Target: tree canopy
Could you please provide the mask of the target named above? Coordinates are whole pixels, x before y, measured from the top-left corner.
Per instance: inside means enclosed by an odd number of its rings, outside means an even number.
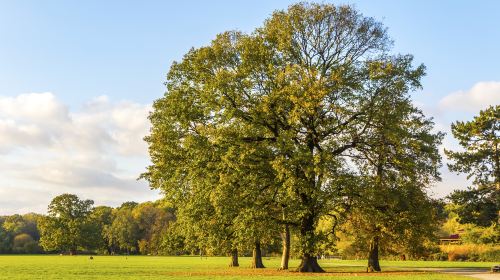
[[[147,137],[152,163],[142,177],[147,179],[153,188],[162,189],[167,199],[178,203],[179,208],[192,207],[191,203],[203,201],[208,206],[206,215],[222,214],[219,221],[239,215],[246,210],[264,206],[269,210],[277,206],[286,207],[288,214],[284,222],[294,226],[299,234],[299,250],[303,260],[298,271],[322,272],[316,260],[318,238],[314,230],[320,218],[342,207],[344,198],[354,189],[352,177],[361,171],[350,163],[357,148],[368,142],[377,126],[377,116],[388,107],[381,100],[389,98],[409,101],[409,93],[420,86],[420,79],[424,73],[424,66],[412,66],[412,55],[393,55],[389,53],[391,42],[382,24],[361,14],[350,6],[299,3],[291,6],[287,10],[276,12],[251,34],[229,31],[218,35],[209,46],[191,49],[181,61],[173,64],[167,76],[165,96],[155,101],[150,118],[152,125],[151,134]],[[218,204],[215,197],[223,197],[228,193],[233,195],[234,211],[224,212],[228,204]],[[201,194],[202,200],[194,199]],[[225,176],[231,173],[239,176]]]
[[[54,198],[48,206],[48,215],[43,218],[39,224],[42,237],[40,241],[42,247],[48,251],[57,251],[75,253],[79,247],[89,247],[88,243],[94,240],[86,237],[93,235],[93,225],[90,220],[89,216],[93,208],[93,200],[80,200],[76,195],[70,194],[62,194]]]
[[[459,121],[452,124],[451,128],[453,135],[459,142],[463,149],[462,151],[457,151],[445,150],[446,155],[454,162],[448,164],[450,170],[460,173],[466,173],[469,179],[473,177],[473,184],[476,186],[467,190],[458,190],[452,193],[449,197],[455,205],[455,209],[459,214],[461,223],[473,223],[482,226],[488,226],[494,223],[500,223],[499,219],[500,205],[500,105],[496,105],[480,111],[478,116],[475,116],[473,120],[464,122]]]

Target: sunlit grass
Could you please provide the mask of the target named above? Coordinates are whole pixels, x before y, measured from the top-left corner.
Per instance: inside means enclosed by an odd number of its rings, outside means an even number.
[[[242,279],[253,279],[264,278],[269,280],[276,279],[313,279],[319,277],[323,279],[369,279],[373,280],[384,279],[409,279],[413,280],[428,279],[470,279],[470,278],[453,275],[419,271],[418,268],[427,267],[490,267],[493,263],[441,262],[415,262],[411,261],[401,262],[382,262],[383,273],[365,273],[365,261],[325,260],[320,263],[329,272],[324,274],[303,274],[276,270],[279,266],[279,258],[265,258],[264,263],[268,268],[259,270],[249,269],[251,258],[240,258],[240,268],[228,268],[229,259],[221,257],[211,257],[205,258],[195,257],[111,256],[96,256],[91,261],[88,256],[0,256],[0,279]],[[291,269],[299,264],[299,260],[291,260]]]

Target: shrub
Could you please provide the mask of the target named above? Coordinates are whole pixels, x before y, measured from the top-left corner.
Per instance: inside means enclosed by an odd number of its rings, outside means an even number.
[[[482,227],[471,225],[465,226],[466,230],[462,235],[462,239],[465,243],[480,244],[487,244],[494,245],[500,243],[500,225],[494,224],[488,227]]]
[[[500,259],[500,249],[496,249],[496,250],[487,251],[483,253],[479,254],[479,261],[499,261]]]
[[[440,246],[441,252],[447,255],[449,261],[497,261],[500,259],[500,246],[489,245],[467,244],[462,245],[444,245]]]
[[[429,256],[429,260],[436,261],[447,261],[448,259],[448,253],[442,252],[436,252],[438,253],[434,253]]]
[[[38,244],[38,242],[33,239],[29,234],[24,233],[17,235],[14,237],[12,250],[16,253],[29,253],[27,254],[39,253],[42,251]]]
[[[455,252],[451,252],[449,253],[448,254],[448,260],[451,261],[463,261],[467,260],[467,255],[461,254]]]

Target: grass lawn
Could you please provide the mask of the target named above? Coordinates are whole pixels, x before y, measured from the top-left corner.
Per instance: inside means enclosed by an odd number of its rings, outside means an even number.
[[[276,271],[280,260],[276,258],[264,258],[264,264],[269,268],[256,270],[249,269],[251,258],[240,258],[240,268],[228,268],[229,258],[216,257],[201,258],[195,257],[113,256],[96,256],[91,261],[88,256],[61,256],[55,255],[43,256],[3,255],[0,259],[0,279],[141,279],[256,279],[263,278],[267,280],[282,279],[314,279],[318,278],[343,280],[352,279],[368,279],[372,280],[393,279],[409,280],[432,279],[472,279],[455,275],[418,271],[419,267],[440,268],[491,267],[494,263],[462,262],[444,262],[386,261],[381,263],[384,273],[364,273],[366,261],[325,260],[320,263],[328,273],[320,274],[303,274],[292,272]],[[299,260],[292,260],[290,267],[298,266]]]

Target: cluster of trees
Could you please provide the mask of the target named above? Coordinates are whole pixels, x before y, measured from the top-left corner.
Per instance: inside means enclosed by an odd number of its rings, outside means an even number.
[[[286,269],[290,255],[302,256],[301,248],[291,248],[291,244],[302,242],[300,223],[287,215],[301,213],[284,203],[284,198],[277,200],[282,191],[274,185],[272,198],[266,197],[268,185],[257,190],[247,189],[253,187],[250,182],[259,179],[245,169],[249,174],[240,173],[228,183],[221,185],[220,178],[206,178],[215,185],[205,184],[196,189],[179,190],[183,197],[173,201],[184,201],[174,208],[162,201],[138,203],[126,202],[116,208],[104,206],[94,207],[92,200],[82,200],[75,195],[65,194],[55,197],[48,207],[48,215],[34,214],[0,216],[0,253],[35,253],[50,252],[74,254],[78,251],[109,254],[126,254],[169,255],[192,254],[231,255],[231,266],[238,266],[238,255],[254,255],[254,267],[264,267],[261,250],[268,254],[278,254],[282,243],[282,268]],[[494,260],[500,253],[495,247],[500,244],[499,206],[499,149],[500,106],[490,106],[470,122],[458,122],[452,125],[452,131],[464,148],[461,152],[445,151],[452,161],[450,169],[471,174],[474,185],[467,190],[458,190],[449,195],[446,201],[427,198],[422,183],[401,180],[400,174],[389,173],[382,183],[378,177],[350,176],[350,181],[342,181],[349,190],[340,197],[336,208],[320,216],[314,228],[317,255],[341,255],[352,258],[363,258],[368,256],[371,268],[378,271],[378,254],[389,256],[405,255],[411,258],[444,259],[452,258]],[[464,244],[494,245],[491,250],[480,252],[467,245],[457,253],[439,251],[437,236],[445,237],[458,232]],[[265,172],[260,167],[251,171]],[[219,176],[230,176],[222,172]]]
[[[390,53],[391,41],[381,23],[362,15],[350,6],[299,3],[276,12],[251,34],[234,31],[219,34],[208,46],[191,49],[180,61],[173,64],[167,76],[167,93],[155,102],[150,118],[152,129],[147,141],[152,162],[143,176],[153,188],[160,189],[177,209],[178,225],[188,245],[210,253],[231,255],[231,265],[238,266],[238,252],[253,250],[253,268],[263,267],[261,248],[275,245],[275,236],[282,236],[283,253],[281,268],[287,270],[290,251],[297,252],[302,261],[297,270],[303,272],[322,272],[316,258],[326,242],[335,243],[339,233],[346,232],[354,235],[368,257],[368,270],[380,271],[378,260],[380,250],[392,250],[414,257],[421,255],[438,227],[438,203],[427,196],[426,188],[439,179],[440,156],[437,150],[444,134],[434,132],[433,123],[411,101],[410,92],[420,88],[425,69],[423,65],[414,66],[412,55],[394,55]],[[498,218],[498,106],[475,128],[471,124],[459,123],[453,124],[453,133],[467,149],[466,153],[446,151],[455,162],[449,168],[472,175],[480,188],[452,194],[451,199],[464,219],[472,213],[474,219],[480,218],[486,203],[490,210],[487,219]],[[481,205],[474,204],[472,200],[481,200]]]
[[[251,34],[232,31],[219,34],[210,45],[189,51],[181,61],[173,64],[167,76],[167,91],[164,97],[156,101],[150,117],[153,129],[147,138],[152,163],[142,177],[148,180],[153,188],[162,190],[167,200],[177,207],[179,226],[192,246],[211,252],[226,253],[232,256],[232,265],[237,265],[238,251],[253,248],[254,268],[262,267],[261,248],[272,244],[275,236],[283,235],[283,256],[282,269],[287,269],[290,251],[295,250],[302,260],[298,272],[322,272],[317,260],[322,242],[348,223],[360,233],[360,242],[366,243],[369,270],[379,270],[378,257],[380,246],[388,243],[397,244],[409,254],[418,253],[411,244],[424,244],[435,214],[425,189],[439,178],[440,157],[437,149],[443,135],[433,132],[433,124],[411,101],[410,92],[419,88],[425,69],[423,65],[413,66],[411,55],[390,55],[391,41],[381,23],[362,15],[350,6],[300,3],[275,13]],[[296,237],[292,250],[289,242]]]
[[[37,226],[38,222],[42,215],[30,213],[23,215],[16,214],[9,216],[0,216],[0,253],[4,254],[9,253],[38,253],[42,251],[38,243],[40,236]]]
[[[112,254],[170,254],[169,247],[162,246],[169,237],[169,225],[175,221],[173,210],[159,202],[147,202],[139,204],[134,202],[125,202],[120,207],[114,208],[106,206],[93,207],[93,200],[80,200],[76,195],[68,194],[63,194],[54,198],[48,207],[48,214],[38,219],[38,227],[40,234],[40,246],[47,252],[57,252],[73,254],[79,251]]]

